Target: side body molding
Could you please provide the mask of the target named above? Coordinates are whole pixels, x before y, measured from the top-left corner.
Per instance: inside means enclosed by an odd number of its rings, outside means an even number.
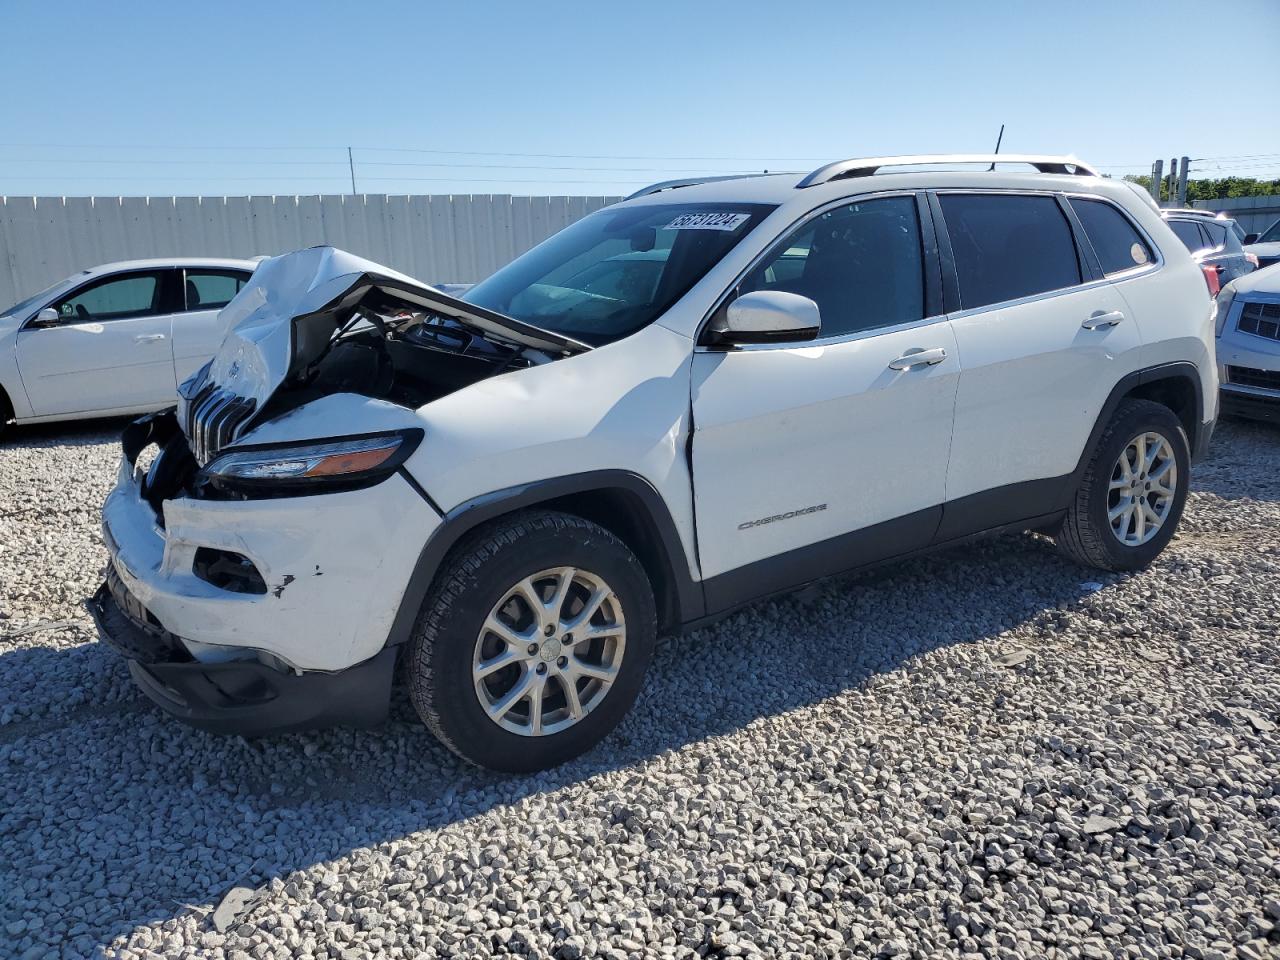
[[[469,532],[488,521],[519,510],[543,506],[575,512],[572,498],[601,497],[625,506],[627,513],[617,525],[602,517],[588,517],[607,527],[633,529],[643,542],[631,544],[652,576],[656,571],[665,584],[654,582],[660,625],[666,630],[678,630],[681,625],[702,618],[706,611],[701,584],[693,578],[677,528],[662,497],[647,479],[626,470],[598,470],[532,482],[480,495],[443,514],[443,523],[425,545],[415,566],[386,642],[389,647],[409,641],[412,627],[436,575],[450,550]]]

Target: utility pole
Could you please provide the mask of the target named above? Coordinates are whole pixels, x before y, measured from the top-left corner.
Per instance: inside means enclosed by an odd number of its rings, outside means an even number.
[[[1178,181],[1177,198],[1176,206],[1181,207],[1186,207],[1187,183],[1188,179],[1190,159],[1184,155],[1181,159]]]
[[[1157,159],[1153,165],[1151,175],[1150,192],[1153,199],[1158,205],[1161,198],[1161,186],[1163,178],[1163,160]]]
[[[1169,206],[1174,206],[1176,195],[1176,188],[1178,176],[1178,161],[1176,157],[1170,159],[1170,164],[1166,195],[1168,199],[1167,202]]]
[[[347,149],[351,181],[351,191],[353,196],[357,194],[356,183],[354,171],[354,166],[352,153],[352,149],[349,145]]]

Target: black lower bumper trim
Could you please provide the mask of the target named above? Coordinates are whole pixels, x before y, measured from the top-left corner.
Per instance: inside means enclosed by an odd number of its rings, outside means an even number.
[[[382,723],[387,715],[397,650],[388,647],[374,657],[341,671],[288,673],[254,660],[208,663],[179,658],[175,648],[169,659],[160,659],[153,647],[145,648],[146,658],[131,655],[140,642],[130,632],[144,632],[121,612],[114,594],[103,585],[90,603],[102,639],[125,656],[133,679],[145,695],[164,710],[192,726],[219,733],[255,736],[333,726],[371,727]]]
[[[1223,390],[1220,395],[1220,413],[1232,416],[1280,424],[1280,397],[1274,400],[1256,395],[1237,393]]]

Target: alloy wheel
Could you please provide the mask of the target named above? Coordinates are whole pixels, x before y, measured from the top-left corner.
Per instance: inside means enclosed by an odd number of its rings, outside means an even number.
[[[1179,479],[1174,449],[1166,437],[1156,432],[1146,432],[1135,437],[1127,444],[1113,467],[1108,492],[1108,518],[1112,534],[1124,545],[1134,547],[1147,543],[1160,531],[1173,507]]]
[[[476,695],[489,718],[507,731],[525,736],[544,736],[558,733],[579,722],[605,699],[617,676],[626,647],[626,628],[622,607],[615,592],[601,577],[580,568],[561,566],[528,576],[506,590],[484,621],[475,644],[472,673]]]

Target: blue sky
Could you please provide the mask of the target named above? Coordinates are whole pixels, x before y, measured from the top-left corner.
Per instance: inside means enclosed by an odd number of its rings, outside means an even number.
[[[4,50],[0,63],[0,195],[349,193],[346,146],[354,147],[358,190],[373,193],[618,193],[667,176],[761,169],[804,169],[843,156],[990,150],[1003,121],[1006,152],[1073,152],[1115,174],[1147,171],[1155,156],[1210,158],[1193,166],[1193,176],[1224,172],[1280,178],[1280,124],[1274,97],[1280,38],[1280,0],[1036,3],[804,2],[456,3],[332,2],[102,3],[0,0]]]

